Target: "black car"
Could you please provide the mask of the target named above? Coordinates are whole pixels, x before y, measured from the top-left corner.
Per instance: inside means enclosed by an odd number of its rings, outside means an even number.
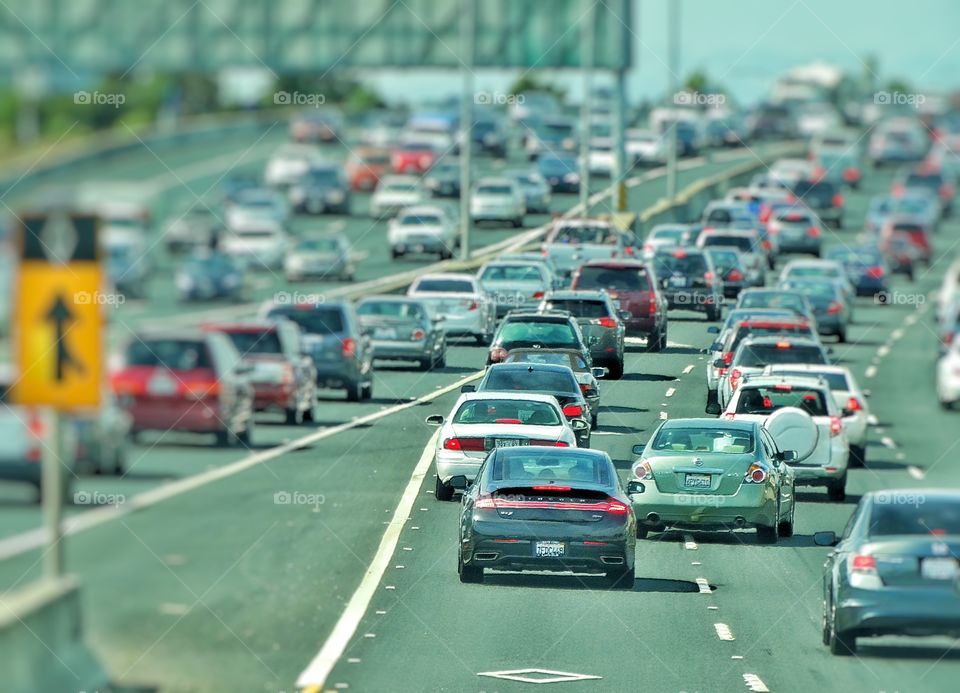
[[[681,248],[662,250],[655,253],[653,262],[655,275],[662,293],[667,300],[669,309],[683,309],[704,312],[708,321],[720,320],[723,299],[722,282],[710,256],[703,250]]]
[[[461,189],[460,166],[459,160],[444,159],[435,163],[424,176],[423,181],[425,186],[433,197],[459,197]]]
[[[329,213],[350,215],[351,187],[341,165],[313,166],[295,183],[289,188],[287,193],[291,206],[295,212],[315,215]]]
[[[574,428],[578,447],[590,447],[590,430],[592,423],[592,413],[581,389],[578,380],[570,367],[562,365],[528,363],[505,363],[490,365],[478,386],[466,385],[461,388],[461,392],[529,392],[552,395],[557,399],[568,421],[582,420],[585,424],[582,428]]]
[[[201,251],[189,258],[177,271],[175,281],[179,300],[184,301],[223,300],[240,301],[248,299],[248,288],[243,264],[237,259],[222,253]]]
[[[537,169],[550,187],[552,192],[567,193],[578,193],[580,185],[580,167],[576,157],[571,155],[555,154],[543,154],[537,160]]]
[[[566,311],[540,312],[521,310],[512,310],[500,322],[489,349],[487,365],[503,361],[509,351],[519,348],[551,348],[576,349],[581,353],[585,362],[591,366],[593,362],[588,341],[584,337],[577,321]]]
[[[797,199],[813,211],[825,225],[832,223],[838,229],[843,227],[843,217],[844,201],[841,185],[827,180],[804,180],[799,181],[793,185],[792,190]]]
[[[937,635],[960,636],[960,594],[956,588],[960,575],[960,494],[957,490],[909,489],[876,491],[864,495],[838,541],[833,532],[819,532],[814,535],[816,545],[836,546],[824,563],[822,639],[833,655],[847,656],[857,654],[857,638],[890,635],[924,636]]]
[[[862,246],[849,248],[844,246],[835,248],[827,253],[827,259],[839,262],[843,267],[848,279],[855,288],[857,296],[886,296],[889,291],[889,277],[891,272],[884,257],[879,248],[871,246]]]
[[[462,583],[482,583],[485,568],[523,570],[604,572],[613,586],[631,590],[634,585],[635,566],[636,522],[630,503],[622,489],[614,465],[606,453],[595,450],[532,446],[494,449],[485,459],[474,483],[463,495],[460,517],[458,572]],[[466,478],[454,478],[454,486],[466,487]]]

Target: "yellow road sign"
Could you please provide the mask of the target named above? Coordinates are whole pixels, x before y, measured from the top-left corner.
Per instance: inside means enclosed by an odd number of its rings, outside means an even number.
[[[64,409],[99,405],[102,384],[102,335],[103,325],[101,300],[102,274],[97,253],[95,216],[52,214],[24,218],[21,260],[18,275],[14,329],[18,371],[12,395],[17,403],[48,406]]]

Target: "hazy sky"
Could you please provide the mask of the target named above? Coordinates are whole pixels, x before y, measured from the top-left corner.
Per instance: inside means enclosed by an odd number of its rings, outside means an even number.
[[[902,77],[920,89],[939,89],[960,86],[960,0],[717,0],[682,0],[681,75],[701,68],[744,101],[763,97],[775,77],[791,66],[819,60],[836,64],[851,72],[863,73],[862,57],[873,54],[878,59],[881,81]],[[630,100],[663,94],[667,88],[667,0],[636,0],[635,65],[628,78]],[[386,70],[368,79],[391,100],[410,96],[437,97],[459,91],[460,80],[450,72],[420,71],[416,74]],[[477,90],[505,89],[517,72],[478,71]],[[580,78],[572,73],[555,75],[574,97],[580,93]]]

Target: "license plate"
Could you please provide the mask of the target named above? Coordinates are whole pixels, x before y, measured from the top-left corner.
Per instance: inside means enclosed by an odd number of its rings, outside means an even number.
[[[397,338],[397,331],[395,328],[381,327],[377,327],[374,331],[374,339],[387,339],[392,340]]]
[[[711,484],[711,475],[707,474],[686,473],[685,478],[685,487],[690,488],[710,488]]]
[[[960,572],[957,559],[951,558],[926,558],[921,561],[921,576],[926,579],[939,580],[951,580],[956,578]]]
[[[177,388],[176,381],[167,375],[159,374],[152,377],[149,382],[147,388],[148,393],[155,395],[171,395],[175,393]]]
[[[682,288],[687,286],[687,278],[682,276],[674,276],[669,279],[669,286],[676,288]]]
[[[565,545],[563,542],[545,541],[535,542],[535,555],[538,557],[562,557],[565,553]]]
[[[527,441],[523,441],[519,439],[495,439],[494,444],[495,447],[498,448],[515,447],[525,445]]]

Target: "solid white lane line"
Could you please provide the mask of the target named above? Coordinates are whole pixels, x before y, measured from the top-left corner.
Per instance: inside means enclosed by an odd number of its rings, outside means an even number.
[[[721,623],[715,623],[714,626],[718,638],[723,641],[734,641],[735,637],[727,624]]]
[[[356,631],[392,558],[407,518],[415,502],[423,481],[427,474],[433,461],[434,448],[441,430],[437,429],[428,442],[411,476],[394,513],[392,521],[385,532],[375,555],[362,580],[320,651],[298,678],[296,687],[323,686],[327,677],[345,650]]]
[[[925,472],[921,468],[911,465],[908,468],[908,472],[914,479],[921,480],[925,479]]]
[[[869,379],[875,377],[877,370],[876,366],[871,365],[866,369],[865,373],[865,377]]]
[[[255,466],[308,446],[317,442],[433,400],[451,392],[457,391],[462,385],[483,375],[480,371],[469,375],[441,389],[431,392],[416,400],[395,405],[386,409],[353,419],[347,423],[311,433],[285,444],[252,454],[235,462],[157,487],[131,497],[123,504],[100,507],[66,519],[63,523],[63,536],[74,535],[196,489],[218,480],[232,476]],[[41,527],[0,540],[0,561],[30,550],[43,547],[47,541],[46,528]]]
[[[666,391],[665,396],[667,398],[671,397],[675,394],[676,390],[675,388],[670,388]]]
[[[762,680],[756,675],[751,673],[742,674],[746,687],[755,693],[769,693],[769,690]]]
[[[687,550],[697,550],[698,546],[691,534],[683,534],[684,542],[684,548]]]
[[[705,578],[701,577],[696,578],[696,583],[701,594],[711,594],[712,591],[708,582]]]
[[[688,374],[695,368],[695,364],[690,364],[683,369],[682,373],[684,374]]]

